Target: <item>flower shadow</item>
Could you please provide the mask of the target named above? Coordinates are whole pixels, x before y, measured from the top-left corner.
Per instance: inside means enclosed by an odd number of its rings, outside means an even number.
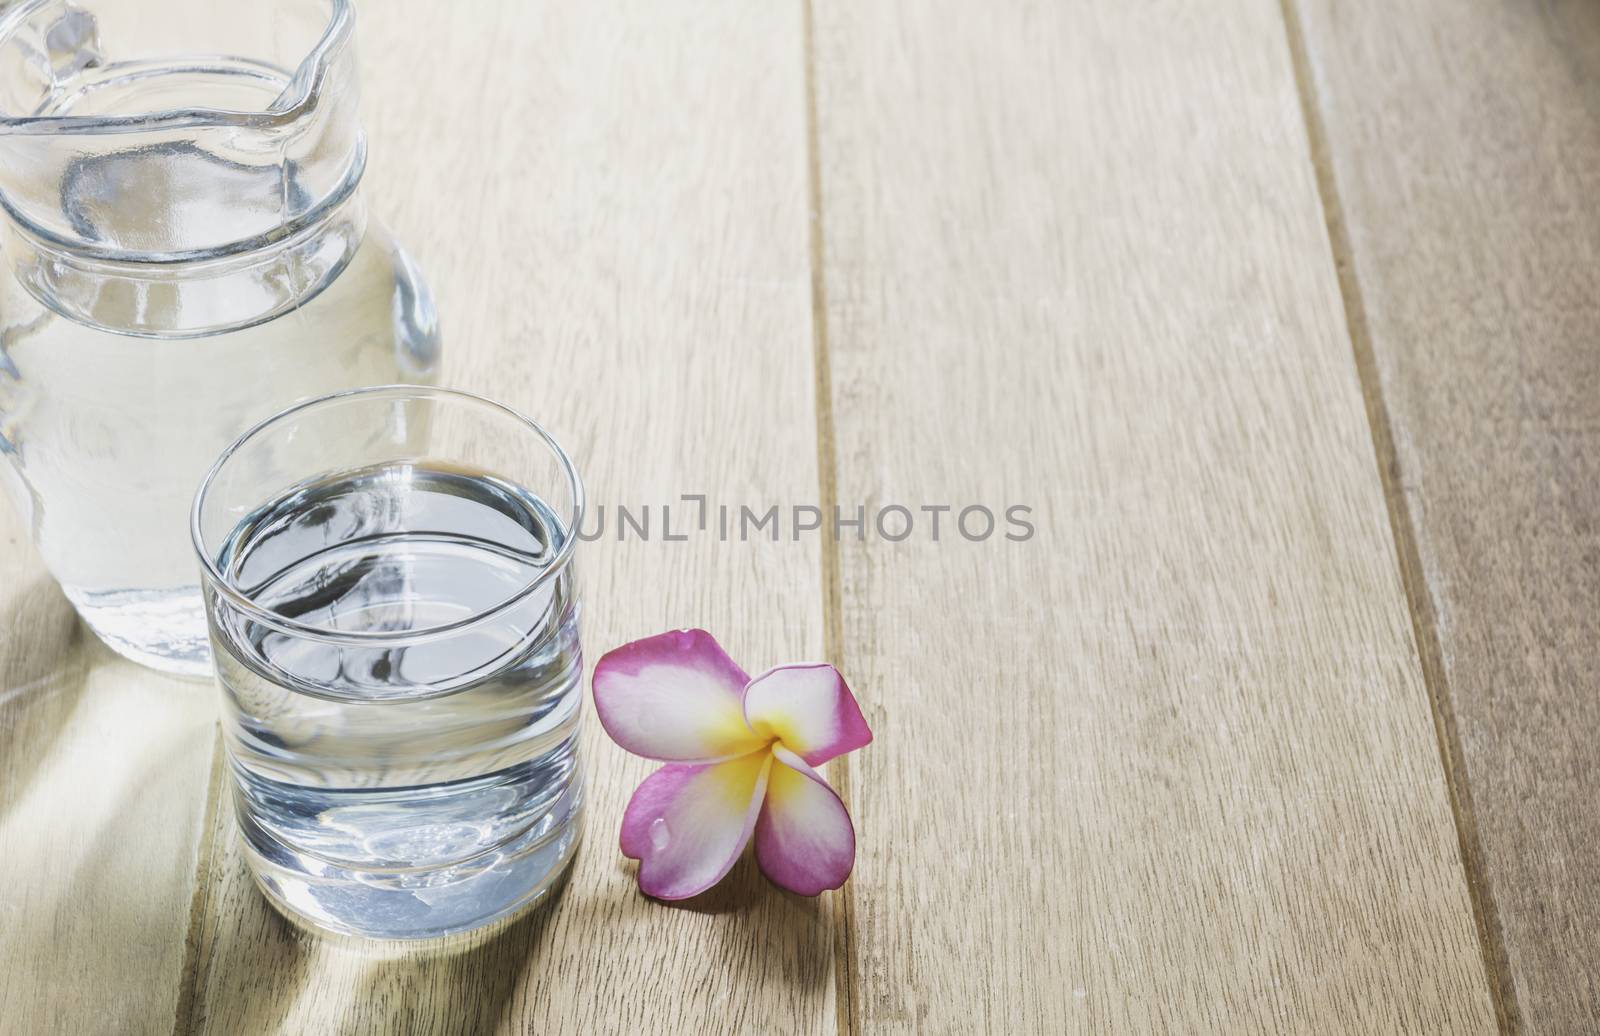
[[[764,1002],[776,996],[781,1000],[812,994],[834,980],[832,923],[836,920],[828,898],[794,895],[770,882],[760,870],[753,853],[747,850],[722,882],[703,893],[680,901],[658,901],[637,892],[639,899],[655,908],[702,916],[714,922],[716,954],[724,974],[744,975],[746,980],[767,991],[752,990],[750,995]],[[783,966],[750,971],[752,961],[781,961]],[[637,864],[627,860],[625,867],[631,879],[636,878]],[[787,995],[778,992],[778,987],[787,988]]]
[[[816,907],[816,900],[789,895],[771,883],[760,870],[753,854],[747,850],[741,856],[727,876],[716,885],[700,894],[686,899],[673,901],[655,901],[668,908],[710,915],[718,915],[749,911],[774,900],[787,900]],[[631,877],[636,878],[638,864],[627,860],[627,868]]]

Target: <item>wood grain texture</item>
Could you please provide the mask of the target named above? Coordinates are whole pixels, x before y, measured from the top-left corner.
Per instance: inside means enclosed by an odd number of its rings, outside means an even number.
[[[1469,845],[1508,1023],[1515,1031],[1543,1034],[1600,1032],[1600,752],[1600,624],[1600,273],[1600,8],[1582,3],[1456,5],[1440,0],[1404,4],[1295,2],[1319,116],[1347,288],[1370,361],[1370,386],[1389,434],[1388,469],[1402,535],[1413,551],[1412,595],[1423,619],[1437,693],[1446,710]]]
[[[657,5],[500,2],[450,6],[419,1],[364,5],[361,32],[372,200],[434,285],[445,326],[447,383],[490,393],[543,421],[574,455],[609,532],[577,553],[584,579],[583,634],[591,663],[607,647],[671,627],[705,625],[751,670],[821,654],[820,546],[812,542],[662,542],[660,506],[690,492],[754,506],[814,499],[817,487],[807,244],[804,79],[799,7],[724,2],[669,9]],[[743,864],[728,885],[677,909],[641,898],[615,840],[625,799],[650,767],[610,745],[590,716],[587,735],[591,784],[586,844],[558,901],[462,953],[386,957],[301,936],[267,909],[242,870],[226,814],[218,814],[216,865],[207,882],[193,991],[180,1027],[205,1032],[824,1032],[834,1028],[833,899],[804,900],[781,893]],[[616,542],[616,505],[653,506],[653,541]],[[677,530],[691,524],[692,506],[673,511]]]
[[[165,677],[116,657],[84,630],[29,545],[26,529],[12,509],[0,501],[0,963],[0,1034],[111,1032],[163,1034],[171,1031],[183,962],[214,734],[214,692],[208,684]]]
[[[843,655],[880,739],[849,766],[862,847],[854,882],[860,1031],[1491,1033],[1493,1017],[1433,727],[1321,212],[1279,7],[1266,0],[1229,4],[1225,20],[1193,5],[851,4],[818,2],[815,41],[827,330],[841,503],[1033,506],[1033,540],[967,542],[946,522],[942,537],[842,542]]]

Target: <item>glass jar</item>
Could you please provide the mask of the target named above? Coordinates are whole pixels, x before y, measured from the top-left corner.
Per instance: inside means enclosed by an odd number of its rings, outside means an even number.
[[[358,118],[353,11],[347,0],[291,0],[270,4],[216,4],[207,0],[24,0],[0,9],[0,347],[0,467],[44,560],[88,626],[119,653],[164,670],[196,675],[209,672],[205,615],[185,529],[189,502],[211,459],[248,426],[291,403],[345,388],[395,382],[432,383],[439,356],[437,321],[427,288],[403,250],[368,215],[360,190],[366,144]]]

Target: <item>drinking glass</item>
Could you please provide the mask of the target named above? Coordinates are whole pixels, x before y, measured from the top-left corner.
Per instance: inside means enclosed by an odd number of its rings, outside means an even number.
[[[339,933],[378,938],[423,938],[464,931],[517,911],[544,896],[566,868],[579,838],[583,783],[579,746],[581,654],[572,557],[583,510],[582,486],[569,458],[543,428],[502,405],[462,392],[416,386],[388,386],[334,394],[284,410],[243,434],[210,469],[193,503],[191,532],[200,560],[234,808],[249,867],[269,899],[290,918]]]

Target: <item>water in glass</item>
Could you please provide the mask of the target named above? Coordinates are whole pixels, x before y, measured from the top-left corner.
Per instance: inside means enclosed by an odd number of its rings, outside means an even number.
[[[310,637],[219,604],[212,609],[212,634],[238,818],[257,878],[280,905],[318,926],[371,936],[426,937],[474,927],[537,899],[557,877],[574,848],[583,784],[577,757],[582,664],[571,566],[538,583],[570,534],[550,506],[528,490],[482,471],[436,463],[402,461],[326,475],[298,484],[246,516],[226,538],[215,560],[231,585],[266,612],[324,632]]]

